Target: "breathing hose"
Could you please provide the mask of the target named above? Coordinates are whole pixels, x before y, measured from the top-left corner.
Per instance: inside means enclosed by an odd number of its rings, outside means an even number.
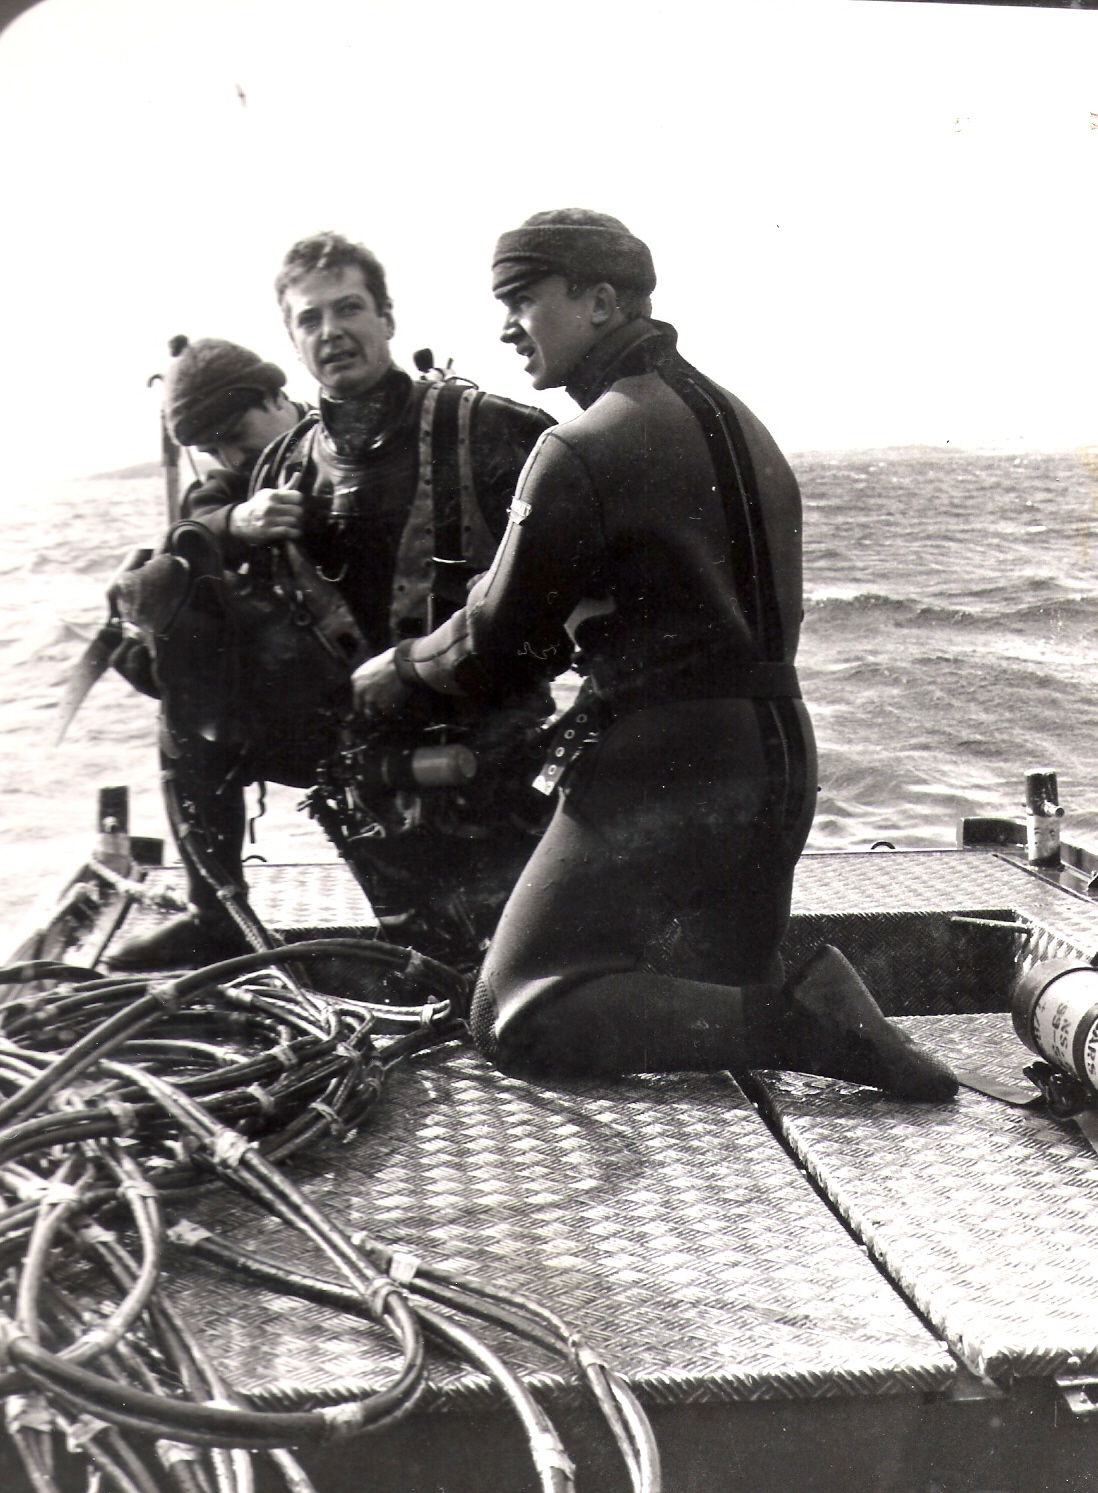
[[[447,1274],[367,1236],[352,1236],[322,1212],[281,1169],[280,1161],[329,1135],[345,1136],[370,1116],[388,1076],[410,1055],[462,1036],[466,977],[411,950],[368,939],[330,938],[261,949],[168,979],[117,978],[52,961],[0,970],[0,983],[22,987],[0,1011],[0,1261],[18,1268],[0,1292],[0,1392],[8,1395],[7,1429],[34,1493],[58,1493],[52,1450],[58,1438],[118,1493],[202,1493],[253,1493],[252,1454],[267,1455],[289,1493],[317,1493],[289,1448],[327,1444],[390,1424],[413,1409],[427,1381],[426,1337],[488,1374],[523,1429],[542,1493],[572,1493],[572,1463],[551,1422],[514,1371],[476,1335],[475,1323],[490,1323],[563,1358],[586,1384],[619,1449],[635,1493],[659,1493],[659,1463],[645,1415],[624,1383],[553,1312],[502,1289]],[[165,1240],[286,1295],[302,1296],[375,1324],[397,1351],[386,1382],[323,1383],[307,1392],[280,1385],[242,1394],[224,1379],[160,1288]],[[311,1241],[339,1277],[331,1282],[300,1273],[178,1223],[166,1231],[163,1213],[200,1189],[226,1184]],[[404,1006],[311,990],[309,966],[332,958],[357,961],[378,971],[387,996],[404,994]],[[74,1300],[62,1280],[75,1261],[95,1282],[96,1309]]]

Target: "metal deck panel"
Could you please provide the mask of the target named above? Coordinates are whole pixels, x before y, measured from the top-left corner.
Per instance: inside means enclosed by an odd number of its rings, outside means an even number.
[[[850,958],[890,1017],[1006,1010],[1020,967],[1056,956],[1098,957],[1098,904],[1036,873],[1012,857],[987,851],[934,851],[811,854],[803,857],[797,869],[791,922],[781,949],[788,970],[795,973],[823,942],[835,944]],[[1028,936],[1014,934],[1011,923],[1024,922]]]
[[[257,915],[269,928],[281,933],[288,930],[371,931],[378,925],[365,895],[344,861],[334,859],[330,862],[294,864],[249,863],[246,868],[250,901]],[[150,868],[143,885],[152,893],[170,890],[182,898],[186,898],[186,878],[181,864]],[[173,914],[135,905],[129,910],[121,930],[115,936],[118,941],[153,929]]]
[[[559,1313],[627,1375],[650,1404],[673,1404],[891,1394],[944,1389],[957,1364],[895,1293],[796,1168],[728,1076],[650,1077],[613,1084],[574,1084],[552,1089],[501,1076],[470,1051],[450,1050],[418,1060],[392,1077],[374,1120],[351,1145],[329,1147],[295,1168],[310,1195],[335,1219],[454,1269],[536,1297]],[[325,1382],[385,1369],[387,1349],[371,1328],[233,1282],[211,1270],[181,1261],[173,1267],[172,1296],[203,1329],[207,1345],[240,1388],[271,1381]],[[189,1215],[258,1249],[301,1262],[303,1245],[276,1223],[220,1192]],[[442,1363],[434,1373],[436,1403],[451,1406],[484,1400],[488,1387],[480,1375]],[[570,1385],[550,1359],[511,1340],[505,1355],[522,1372],[567,1399]]]
[[[1042,1110],[1015,1108],[966,1089],[949,1105],[913,1105],[892,1101],[870,1089],[798,1075],[773,1073],[758,1076],[765,1102],[794,1152],[883,1267],[973,1372],[995,1377],[1098,1372],[1098,1157],[1072,1122],[1057,1122]],[[912,1018],[902,1024],[950,1064],[1016,1082],[1030,1056],[1015,1037],[1008,1014]]]
[[[812,853],[802,856],[797,868],[792,905],[793,915],[859,915],[945,911],[959,912],[998,908],[1017,910],[1039,926],[1054,929],[1058,935],[1089,956],[1098,954],[1098,902],[1055,885],[1013,858],[989,851],[944,850]]]

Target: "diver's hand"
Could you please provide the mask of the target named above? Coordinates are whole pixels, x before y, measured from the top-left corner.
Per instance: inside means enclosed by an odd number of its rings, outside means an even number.
[[[263,545],[282,540],[296,540],[302,538],[304,514],[304,496],[299,492],[289,487],[276,489],[262,489],[246,501],[235,506],[231,511],[228,524],[230,535],[249,545]]]
[[[413,691],[413,687],[399,677],[395,659],[395,649],[391,648],[361,665],[351,676],[356,711],[368,719],[388,718],[399,714]]]

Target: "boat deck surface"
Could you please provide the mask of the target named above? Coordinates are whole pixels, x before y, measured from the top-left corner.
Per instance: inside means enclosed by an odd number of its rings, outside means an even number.
[[[993,1398],[1018,1380],[1098,1373],[1098,1157],[1077,1126],[967,1090],[947,1105],[904,1104],[859,1086],[793,1074],[647,1076],[615,1083],[535,1084],[503,1077],[457,1044],[414,1060],[392,1075],[376,1117],[348,1143],[333,1142],[295,1164],[295,1176],[332,1217],[439,1265],[535,1297],[558,1312],[626,1375],[649,1407],[715,1407],[735,1402]],[[1098,902],[1034,875],[1010,857],[980,851],[807,855],[801,864],[785,956],[793,966],[825,940],[839,945],[866,975],[884,1007],[955,1066],[1022,1084],[1026,1053],[1005,1011],[1018,968],[1052,955],[1098,956]],[[387,1346],[370,1327],[233,1282],[185,1258],[171,1261],[172,1292],[236,1385],[328,1382],[391,1369]],[[342,866],[250,867],[253,906],[275,931],[302,935],[370,928],[369,908]],[[301,1242],[249,1206],[198,1199],[188,1215],[259,1249],[301,1263]],[[440,1360],[420,1415],[494,1403],[488,1381],[472,1370]],[[508,1359],[551,1400],[567,1405],[577,1394],[566,1372],[536,1349],[508,1345]],[[152,925],[158,913],[135,908],[115,937]],[[154,888],[178,878],[168,868],[149,873]]]

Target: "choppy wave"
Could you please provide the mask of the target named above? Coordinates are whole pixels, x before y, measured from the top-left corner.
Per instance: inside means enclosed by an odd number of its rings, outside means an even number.
[[[821,792],[811,846],[849,848],[884,839],[901,846],[951,844],[960,815],[1018,811],[1024,771],[1035,765],[1057,767],[1071,833],[1098,839],[1098,496],[1091,453],[974,453],[917,449],[811,454],[794,459],[805,500],[805,615],[799,671],[819,736]],[[0,919],[11,925],[84,854],[92,837],[96,787],[128,781],[134,797],[133,824],[141,833],[164,833],[154,754],[156,706],[111,676],[97,686],[61,747],[54,744],[57,705],[68,673],[104,614],[103,588],[127,548],[156,537],[163,525],[158,479],[124,473],[72,483],[29,498],[10,521],[0,572],[0,726],[3,730]],[[325,854],[315,830],[293,811],[297,793],[286,789],[260,830],[258,849],[270,857]]]

